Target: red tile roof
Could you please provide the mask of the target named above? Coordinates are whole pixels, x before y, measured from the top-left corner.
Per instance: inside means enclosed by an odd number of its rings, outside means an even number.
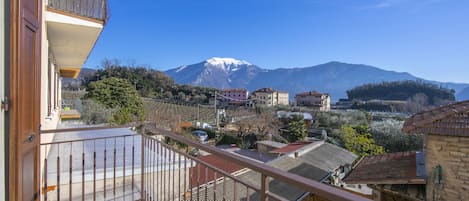
[[[212,169],[201,163],[197,163],[195,166],[190,168],[189,170],[191,177],[191,187],[195,187],[206,183],[214,180],[215,173]],[[244,168],[244,167],[230,161],[218,157],[214,155],[208,155],[206,156],[201,156],[197,158],[206,163],[207,163],[211,166],[215,167],[224,171],[231,174],[240,170]],[[217,179],[223,176],[217,171]]]
[[[406,120],[404,126],[403,131],[410,133],[436,134],[441,135],[469,136],[469,123],[467,123],[469,118],[469,101],[463,101],[433,109],[413,115],[412,117]]]
[[[417,175],[417,162],[416,151],[404,152],[393,153],[376,156],[368,156],[362,159],[344,180],[347,184],[425,184],[425,178]]]
[[[291,143],[284,147],[272,150],[270,153],[276,153],[283,154],[292,152],[301,148],[305,146],[306,145],[310,144],[312,142],[294,142],[296,143]]]

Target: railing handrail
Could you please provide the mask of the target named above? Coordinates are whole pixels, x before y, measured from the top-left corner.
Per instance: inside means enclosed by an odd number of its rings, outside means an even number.
[[[160,134],[199,149],[203,150],[216,156],[234,162],[265,175],[278,180],[298,187],[308,192],[314,193],[315,195],[333,200],[354,201],[370,201],[368,199],[340,189],[315,181],[311,180],[295,174],[284,171],[280,171],[277,168],[260,163],[231,154],[228,152],[220,150],[218,148],[202,144],[171,132],[153,127],[152,130],[157,132],[154,134]]]
[[[121,126],[103,126],[85,127],[66,128],[62,129],[56,129],[40,130],[40,134],[44,134],[61,133],[71,132],[82,131],[86,131],[103,130],[110,129],[125,128],[134,127],[131,125],[125,125]]]

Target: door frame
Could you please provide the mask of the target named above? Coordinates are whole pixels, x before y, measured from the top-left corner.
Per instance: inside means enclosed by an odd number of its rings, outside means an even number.
[[[0,28],[1,26],[0,35],[0,48],[2,48],[0,56],[0,99],[4,99],[6,96],[7,84],[8,80],[5,72],[7,67],[8,43],[6,39],[8,35],[6,34],[9,30],[7,21],[8,21],[9,8],[8,4],[9,0],[1,1],[0,9],[3,11],[3,15],[0,16]],[[8,200],[7,197],[8,192],[6,187],[8,179],[8,164],[7,160],[8,158],[8,154],[7,131],[7,126],[8,122],[6,119],[5,113],[2,109],[0,112],[0,150],[4,152],[0,157],[0,170],[4,170],[0,174],[0,185],[3,187],[0,187],[0,200]]]
[[[18,116],[17,102],[19,94],[17,83],[19,76],[18,72],[22,64],[20,60],[22,56],[20,47],[21,33],[21,26],[24,26],[22,6],[22,0],[5,0],[5,23],[7,26],[5,30],[5,94],[9,99],[9,110],[5,114],[5,143],[6,141],[5,154],[7,157],[5,162],[6,180],[6,200],[18,200],[22,191],[20,184],[21,183],[18,179],[21,173],[20,168],[17,162],[20,153],[22,155],[21,144],[23,141],[19,132],[20,125],[17,120]],[[35,0],[38,4],[38,27],[37,34],[39,35],[37,39],[38,43],[38,61],[39,68],[42,68],[40,60],[41,51],[42,17],[42,0]],[[32,182],[37,186],[35,200],[40,200],[40,158],[35,165],[34,170],[37,174],[37,181]],[[40,86],[35,86],[34,86],[37,91],[37,95],[40,96]],[[40,124],[40,110],[37,118],[37,122]],[[37,133],[37,139],[40,139],[38,124]],[[40,102],[37,107],[40,109]],[[40,151],[39,146],[36,150]],[[41,69],[38,69],[39,74]],[[39,79],[39,85],[40,85],[40,76]],[[38,157],[41,154],[37,153]]]

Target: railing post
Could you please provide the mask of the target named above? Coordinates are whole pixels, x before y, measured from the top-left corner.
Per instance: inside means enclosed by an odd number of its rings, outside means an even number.
[[[259,200],[264,201],[268,200],[267,199],[267,193],[269,190],[269,185],[268,180],[266,175],[262,173],[261,176],[261,190],[260,195],[261,199]]]
[[[145,196],[144,177],[144,173],[145,169],[144,164],[145,166],[144,160],[144,156],[145,142],[144,135],[142,132],[141,137],[141,196],[140,200],[145,200],[144,194]]]

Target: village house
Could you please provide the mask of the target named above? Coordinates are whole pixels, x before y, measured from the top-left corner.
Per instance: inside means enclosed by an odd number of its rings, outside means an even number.
[[[321,93],[315,91],[311,91],[309,92],[305,92],[297,94],[296,93],[295,99],[295,103],[297,106],[301,106],[310,107],[315,109],[319,111],[330,111],[330,109],[331,99],[329,94]]]
[[[254,104],[257,106],[268,106],[285,105],[289,105],[289,96],[288,92],[275,90],[271,88],[264,88],[254,91],[250,97],[250,99],[254,99]]]
[[[392,153],[375,156],[367,156],[361,159],[353,168],[351,172],[343,181],[343,188],[349,189],[357,192],[364,193],[372,189],[372,198],[377,201],[397,200],[408,201],[421,201],[425,200],[425,184],[426,180],[424,158],[423,152],[412,151],[410,152],[404,152]]]
[[[426,200],[432,201],[437,200],[453,201],[454,200],[469,200],[469,101],[463,101],[416,114],[406,120],[403,130],[408,133],[421,133],[425,135],[424,145],[425,161],[425,169],[427,177],[426,188]]]

